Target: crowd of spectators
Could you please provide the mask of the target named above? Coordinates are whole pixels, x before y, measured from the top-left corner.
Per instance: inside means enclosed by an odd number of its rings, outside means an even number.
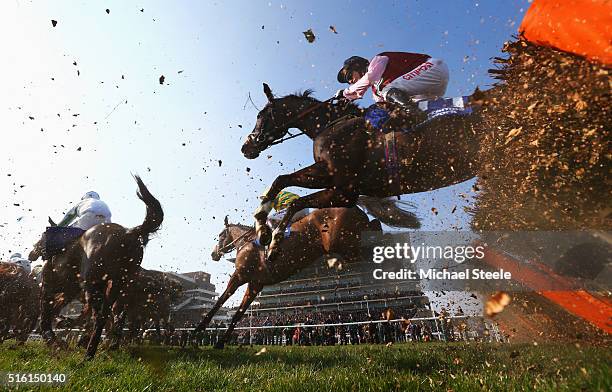
[[[240,330],[236,337],[237,343],[242,344],[285,345],[329,345],[362,344],[366,343],[377,344],[410,341],[428,341],[433,339],[430,323],[426,321],[414,322],[390,322],[386,313],[377,318],[364,312],[324,312],[326,313],[309,314],[302,316],[267,316],[260,325],[271,327],[275,326],[279,328],[253,329],[246,329]],[[383,322],[374,322],[378,320]]]
[[[406,342],[426,342],[436,340],[445,340],[466,339],[465,324],[455,322],[447,315],[443,314],[434,319],[414,319],[419,308],[413,305],[406,307],[373,307],[369,309],[358,309],[343,311],[297,311],[290,314],[278,314],[267,312],[263,314],[246,314],[236,327],[243,327],[235,330],[228,344],[249,345],[299,345],[308,346],[331,345],[384,344]],[[213,321],[206,331],[194,333],[195,324],[189,322],[179,326],[170,323],[157,330],[154,325],[148,326],[144,333],[139,334],[130,342],[138,344],[148,343],[182,347],[214,345],[225,334],[227,323]]]
[[[434,335],[437,328],[432,320],[408,321],[416,312],[416,307],[372,309],[370,313],[366,310],[310,312],[297,312],[290,314],[247,315],[236,325],[247,329],[236,329],[229,344],[286,345],[323,345],[368,344],[382,344],[411,341],[430,341],[436,339]],[[177,330],[170,325],[158,336],[153,330],[144,339],[158,343],[177,346],[191,346],[214,345],[225,332],[226,324],[221,322],[212,322],[205,332],[194,333],[188,329],[195,327],[192,323],[187,323]],[[393,322],[389,321],[396,318],[405,320]]]

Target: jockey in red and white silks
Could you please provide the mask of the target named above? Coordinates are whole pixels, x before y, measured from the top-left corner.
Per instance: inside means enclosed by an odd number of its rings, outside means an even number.
[[[338,91],[336,96],[352,100],[361,98],[370,87],[373,92],[373,99],[377,102],[396,102],[402,104],[407,99],[412,101],[433,100],[444,96],[449,81],[449,69],[443,60],[434,58],[424,54],[400,52],[384,52],[377,55],[370,61],[362,57],[354,56],[346,60],[337,77],[339,82],[352,84],[348,88]]]

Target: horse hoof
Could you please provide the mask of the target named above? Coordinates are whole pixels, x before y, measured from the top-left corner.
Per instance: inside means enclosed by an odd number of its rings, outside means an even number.
[[[280,243],[283,239],[283,233],[278,231],[279,230],[275,230],[273,234],[273,238],[269,246],[268,251],[268,260],[272,261],[273,260],[277,258],[278,254],[278,248]]]
[[[40,252],[36,250],[32,250],[29,254],[28,256],[28,260],[32,262],[36,261],[40,256]]]
[[[267,259],[270,262],[272,262],[276,260],[278,256],[277,252],[274,250],[273,250],[269,252]]]
[[[257,233],[258,235],[259,243],[264,246],[266,246],[270,244],[272,240],[272,232],[270,228],[266,225],[262,225],[259,229]]]
[[[53,352],[67,351],[68,347],[68,344],[64,341],[60,339],[56,339],[56,340],[50,343],[48,343],[49,346]]]
[[[265,222],[268,215],[268,213],[266,210],[260,209],[262,210],[258,210],[253,216],[255,220],[261,222]]]
[[[214,346],[213,345],[214,349],[224,349],[224,343],[222,342],[217,342]]]
[[[277,228],[273,231],[272,236],[274,245],[275,244],[277,244],[284,239],[284,233]]]
[[[268,261],[273,261],[277,259],[278,257],[278,252],[277,244],[275,241],[268,249],[268,258],[267,256]]]

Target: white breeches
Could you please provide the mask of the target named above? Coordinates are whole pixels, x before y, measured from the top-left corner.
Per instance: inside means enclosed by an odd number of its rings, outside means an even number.
[[[268,224],[274,228],[278,225],[285,215],[286,210],[282,210],[273,214],[268,217]],[[308,215],[310,212],[310,208],[306,208],[299,211],[292,217],[291,222],[292,223],[297,221]]]
[[[440,59],[430,58],[429,60],[413,70],[397,78],[387,85],[382,91],[383,96],[386,102],[386,95],[389,90],[393,88],[397,88],[412,96],[414,101],[427,100],[433,100],[444,96],[449,80],[449,72],[448,67],[444,61]]]
[[[77,218],[70,226],[79,228],[85,230],[87,230],[92,227],[98,224],[105,223],[111,223],[110,218],[106,217],[105,215],[97,214],[93,212],[86,212],[86,213]]]

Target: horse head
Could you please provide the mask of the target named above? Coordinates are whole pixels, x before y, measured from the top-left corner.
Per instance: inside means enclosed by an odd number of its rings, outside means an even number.
[[[246,138],[241,150],[244,156],[248,159],[253,159],[258,157],[260,153],[268,148],[287,134],[290,128],[296,127],[295,121],[301,106],[304,106],[304,101],[296,100],[297,96],[293,95],[279,98],[275,98],[269,86],[264,82],[264,92],[268,101],[262,110],[258,113],[256,123],[252,132]],[[313,99],[309,97],[309,102]]]
[[[211,258],[215,261],[219,261],[223,254],[227,253],[234,248],[232,243],[233,239],[228,220],[227,215],[224,221],[225,227],[218,236],[218,241],[213,250],[211,254]]]
[[[240,249],[244,243],[251,240],[250,234],[254,234],[254,229],[251,227],[239,224],[229,224],[228,220],[226,215],[225,222],[225,227],[218,236],[218,241],[211,254],[211,258],[215,261],[219,261],[223,255],[233,251],[235,249]]]

